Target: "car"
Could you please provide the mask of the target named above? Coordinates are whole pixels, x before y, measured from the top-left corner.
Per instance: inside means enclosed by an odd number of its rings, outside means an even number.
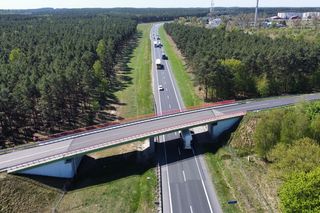
[[[162,85],[159,85],[158,88],[159,91],[163,91],[164,89]]]
[[[166,54],[164,53],[162,53],[162,59],[164,60],[168,60],[168,58]]]

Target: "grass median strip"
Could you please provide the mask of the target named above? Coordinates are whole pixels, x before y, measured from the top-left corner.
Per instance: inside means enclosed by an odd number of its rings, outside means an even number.
[[[174,76],[179,88],[182,98],[184,102],[185,106],[189,107],[192,106],[196,106],[202,104],[203,102],[197,95],[195,91],[195,88],[192,81],[190,74],[187,73],[183,60],[180,56],[176,53],[174,45],[167,34],[166,33],[162,25],[159,30],[160,37],[161,37],[164,48],[170,62]]]

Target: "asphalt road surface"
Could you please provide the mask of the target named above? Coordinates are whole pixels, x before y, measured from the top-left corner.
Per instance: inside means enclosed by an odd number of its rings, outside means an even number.
[[[194,150],[184,150],[181,145],[182,141],[179,138],[179,132],[162,135],[159,139],[161,143],[158,155],[160,157],[162,177],[163,203],[163,213],[189,213],[197,212],[202,213],[211,212],[222,212],[222,211],[208,174],[204,174],[204,171]],[[184,105],[173,75],[170,65],[170,57],[167,61],[160,58],[165,49],[152,46],[153,64],[153,71],[154,93],[155,101],[158,115],[162,115],[163,112],[178,111],[184,110]],[[150,37],[153,43],[159,37],[158,29],[160,25],[156,24],[152,28]],[[163,65],[163,69],[158,69],[155,65],[156,59],[160,59]],[[161,84],[163,91],[158,90]]]

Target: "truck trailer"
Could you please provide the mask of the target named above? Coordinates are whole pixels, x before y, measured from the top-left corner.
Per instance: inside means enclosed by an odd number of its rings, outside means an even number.
[[[161,63],[161,59],[156,59],[156,65],[157,69],[163,69],[163,64]]]
[[[181,139],[182,137],[183,143],[183,148],[186,149],[192,149],[191,143],[192,144],[193,137],[191,133],[188,129],[183,129],[185,130],[181,130],[180,135]]]

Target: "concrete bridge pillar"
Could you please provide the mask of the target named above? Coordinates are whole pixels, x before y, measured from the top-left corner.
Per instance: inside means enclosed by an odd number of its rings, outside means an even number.
[[[76,175],[78,167],[81,161],[83,156],[78,156],[68,159],[60,160],[55,162],[35,167],[17,172],[17,173],[21,174],[36,175],[46,176],[62,178],[72,178]]]
[[[208,131],[212,138],[212,139],[216,140],[220,135],[226,131],[227,131],[233,127],[241,118],[242,117],[235,117],[237,118],[225,119],[227,120],[218,121],[214,123],[210,124],[208,124]]]
[[[139,149],[137,153],[137,161],[140,162],[145,162],[146,159],[153,157],[153,156],[155,152],[155,138],[153,137],[149,137],[151,138],[145,139],[143,144]]]

